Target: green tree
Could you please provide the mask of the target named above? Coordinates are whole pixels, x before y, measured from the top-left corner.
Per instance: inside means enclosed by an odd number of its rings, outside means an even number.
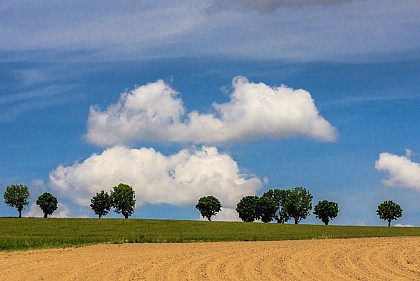
[[[109,194],[103,190],[99,193],[95,193],[97,194],[91,199],[91,203],[90,205],[95,214],[100,218],[103,216],[107,215],[111,208],[111,199]]]
[[[39,196],[36,202],[36,204],[40,207],[44,214],[44,218],[47,218],[47,216],[52,214],[58,207],[58,202],[56,198],[51,193],[45,192],[45,193]]]
[[[288,196],[289,196],[290,190],[270,189],[261,196],[270,198],[275,202],[276,206],[276,210],[274,218],[277,222],[278,223],[284,223],[288,221],[289,220],[289,216],[286,209],[286,205]]]
[[[326,225],[328,225],[330,220],[334,218],[338,215],[339,210],[338,205],[336,202],[331,202],[327,200],[322,200],[324,201],[319,201],[317,205],[314,208],[314,214],[315,214],[317,218],[321,219],[324,223]]]
[[[313,197],[309,191],[302,187],[294,187],[290,192],[287,198],[286,206],[286,211],[289,216],[294,219],[294,223],[297,224],[303,219],[304,219],[309,215],[312,208],[312,199]]]
[[[3,195],[5,200],[5,203],[11,207],[15,207],[18,210],[19,214],[19,218],[21,218],[21,215],[23,208],[29,204],[28,199],[30,198],[30,194],[27,185],[18,184],[16,185],[11,185],[7,187]]]
[[[267,197],[262,197],[258,199],[257,204],[257,218],[262,220],[262,222],[267,223],[272,221],[275,216],[277,208],[276,204],[271,198]]]
[[[111,192],[111,203],[112,207],[114,207],[116,213],[121,213],[127,220],[129,216],[131,216],[134,211],[135,203],[135,192],[132,187],[126,184],[124,184],[120,183],[117,187],[116,185]]]
[[[259,213],[257,209],[257,205],[260,199],[256,196],[244,196],[237,205],[236,210],[238,213],[242,221],[247,222],[252,222],[257,219],[259,218]]]
[[[211,221],[211,217],[215,215],[219,212],[220,212],[222,206],[220,202],[216,197],[212,196],[206,196],[200,198],[196,206],[196,207],[200,212],[203,217],[208,219],[208,221]]]
[[[381,219],[388,221],[388,227],[390,227],[391,221],[397,219],[402,216],[402,214],[403,210],[401,208],[399,204],[392,202],[394,201],[388,200],[390,201],[385,201],[378,206],[377,210],[377,214],[380,218]]]

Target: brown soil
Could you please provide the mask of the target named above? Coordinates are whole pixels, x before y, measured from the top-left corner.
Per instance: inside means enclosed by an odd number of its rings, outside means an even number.
[[[264,242],[234,242],[179,244],[140,244],[100,245],[76,248],[6,252],[0,253],[0,280],[174,280],[420,280],[420,237],[400,237],[398,238],[377,238],[355,239]]]

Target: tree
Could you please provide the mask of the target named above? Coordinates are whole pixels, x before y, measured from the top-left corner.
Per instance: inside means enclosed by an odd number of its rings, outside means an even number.
[[[330,220],[334,218],[338,215],[339,210],[338,205],[336,202],[331,202],[327,200],[323,200],[318,202],[314,209],[314,214],[315,214],[317,218],[321,219],[325,224],[326,225],[328,225]]]
[[[91,203],[90,205],[95,214],[100,218],[106,215],[110,210],[112,206],[111,205],[111,199],[109,194],[103,190],[99,193],[95,193],[97,194],[91,199]]]
[[[196,207],[200,212],[203,217],[208,219],[208,221],[211,221],[211,217],[215,215],[219,212],[220,212],[222,206],[220,202],[216,197],[212,196],[206,196],[200,198],[196,206]]]
[[[15,207],[18,210],[19,214],[19,218],[21,218],[21,215],[23,208],[29,204],[28,199],[30,198],[30,194],[27,186],[19,184],[17,185],[11,185],[7,187],[3,195],[5,200],[5,203],[11,207]]]
[[[237,205],[236,211],[238,212],[240,218],[245,222],[252,222],[261,219],[265,223],[271,222],[275,215],[276,209],[276,204],[271,198],[267,197],[262,197],[260,198],[256,196],[244,196]]]
[[[296,187],[290,191],[287,200],[285,208],[287,213],[290,217],[294,218],[294,223],[297,224],[303,219],[304,219],[309,215],[312,208],[312,199],[313,197],[309,191],[302,187]]]
[[[390,200],[389,201],[385,201],[378,206],[377,213],[381,220],[382,219],[388,221],[388,227],[390,227],[391,221],[396,219],[402,216],[403,211],[399,205]]]
[[[127,220],[129,216],[131,216],[134,211],[135,203],[135,192],[131,186],[124,184],[120,183],[117,187],[116,185],[111,192],[110,199],[111,197],[111,204],[115,209],[114,211],[117,213],[121,213]]]
[[[36,204],[40,207],[44,214],[44,218],[47,218],[47,216],[52,214],[58,207],[58,202],[56,198],[51,193],[45,192],[45,193],[39,196],[36,202]]]
[[[285,207],[290,191],[291,190],[270,189],[261,196],[270,198],[275,202],[276,206],[276,210],[274,218],[277,222],[278,223],[284,223],[288,221],[289,220],[289,216]]]
[[[236,210],[238,213],[242,221],[247,222],[252,222],[257,219],[258,219],[259,215],[258,213],[257,206],[259,199],[257,196],[244,196],[237,205]]]
[[[262,197],[258,199],[257,204],[257,218],[262,220],[260,221],[267,223],[272,221],[275,216],[277,208],[276,204],[271,198],[267,197]]]

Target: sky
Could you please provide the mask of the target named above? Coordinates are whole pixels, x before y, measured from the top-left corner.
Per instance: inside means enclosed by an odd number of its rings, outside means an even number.
[[[59,205],[54,217],[96,217],[89,206],[91,197],[101,190],[108,191],[121,182],[131,185],[136,193],[136,208],[132,218],[202,220],[195,206],[200,196],[215,195],[224,207],[215,220],[238,220],[235,206],[244,195],[260,195],[272,188],[288,189],[299,186],[307,188],[313,195],[313,205],[324,199],[337,202],[341,213],[330,224],[343,225],[387,225],[376,216],[376,207],[387,199],[402,205],[403,215],[396,223],[403,226],[420,226],[420,6],[419,1],[359,0],[350,1],[328,0],[97,1],[68,1],[2,0],[0,6],[0,184],[3,189],[12,184],[27,184],[31,193],[30,203],[23,212],[23,216],[42,216],[35,202],[40,193],[49,192],[58,197]],[[0,201],[0,216],[17,216],[17,211]],[[312,213],[303,223],[322,224]],[[122,217],[112,212],[107,217]]]

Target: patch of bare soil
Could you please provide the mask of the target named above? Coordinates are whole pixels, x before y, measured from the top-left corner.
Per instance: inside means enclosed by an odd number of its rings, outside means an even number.
[[[0,253],[0,280],[174,280],[420,280],[420,237],[398,237],[396,238],[380,238],[263,242],[237,242],[170,244],[139,244],[101,245],[73,248]]]

